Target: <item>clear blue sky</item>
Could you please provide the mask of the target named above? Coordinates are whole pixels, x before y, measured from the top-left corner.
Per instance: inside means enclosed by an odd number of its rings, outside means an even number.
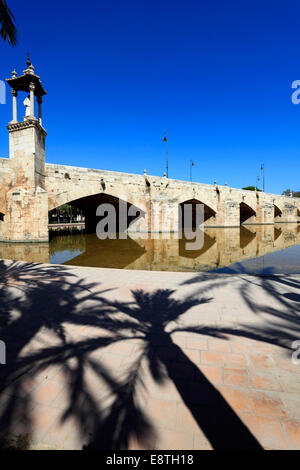
[[[161,141],[164,131],[169,130],[169,177],[189,180],[190,158],[195,161],[194,181],[225,184],[236,187],[255,185],[260,166],[264,162],[266,170],[266,191],[278,193],[289,187],[300,191],[300,106],[291,103],[291,83],[300,78],[300,6],[298,0],[223,1],[179,0],[137,0],[76,1],[6,0],[14,14],[19,32],[19,45],[14,49],[0,41],[1,61],[0,80],[9,77],[14,66],[19,74],[25,69],[27,49],[48,93],[44,101],[44,125],[48,133],[46,155],[47,162],[136,173],[141,174],[146,167],[148,174],[163,175],[165,163],[165,149]],[[11,96],[7,92],[7,105],[0,105],[0,156],[8,156],[8,136],[5,126],[11,118]],[[24,109],[19,98],[19,117]]]

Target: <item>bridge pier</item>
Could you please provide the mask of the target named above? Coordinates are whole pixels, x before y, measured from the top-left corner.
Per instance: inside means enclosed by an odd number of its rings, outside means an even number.
[[[9,124],[7,128],[9,132],[9,147],[10,151],[9,168],[11,170],[12,176],[5,195],[5,213],[0,228],[0,239],[14,242],[31,241],[48,242],[48,195],[45,189],[45,142],[46,132],[34,118],[23,122]]]
[[[7,211],[5,218],[4,225],[0,234],[2,240],[14,242],[48,242],[48,196],[46,191],[41,188],[25,188],[16,186],[7,193]]]
[[[13,119],[7,127],[9,134],[9,159],[5,166],[6,183],[0,189],[0,193],[4,200],[4,211],[0,227],[0,239],[15,242],[36,242],[48,242],[48,196],[45,186],[45,144],[46,132],[34,115],[34,96],[39,100],[46,93],[41,84],[39,77],[34,74],[34,69],[28,58],[27,67],[22,76],[17,77],[13,71],[13,77],[6,80],[12,88],[13,104]],[[19,91],[30,93],[30,114],[26,113],[23,121],[17,122],[17,95]],[[25,99],[24,104],[28,103]]]
[[[263,201],[259,199],[258,198],[257,209],[256,223],[261,224],[273,224],[274,222],[274,204],[268,201]]]

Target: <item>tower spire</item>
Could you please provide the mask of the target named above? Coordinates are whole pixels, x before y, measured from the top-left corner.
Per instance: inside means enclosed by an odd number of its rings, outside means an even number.
[[[42,124],[42,97],[47,94],[43,87],[39,76],[35,74],[34,67],[31,62],[30,57],[28,52],[27,55],[27,59],[26,63],[27,67],[19,77],[14,70],[10,79],[6,79],[7,83],[11,86],[12,90],[13,100],[13,123],[17,122],[17,96],[18,92],[24,92],[30,95],[30,112],[28,111],[23,120],[30,120],[35,119],[34,108],[34,102],[36,96],[39,107],[38,120],[41,126]],[[27,102],[28,105],[28,99]]]
[[[31,62],[29,54],[29,52],[27,52],[27,62],[26,60],[27,69],[22,73],[34,75],[34,67]]]

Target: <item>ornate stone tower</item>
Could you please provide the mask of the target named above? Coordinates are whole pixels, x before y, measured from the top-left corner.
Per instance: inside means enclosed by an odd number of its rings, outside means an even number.
[[[42,125],[42,98],[46,93],[41,83],[39,76],[35,74],[33,66],[28,56],[26,69],[19,77],[14,70],[11,78],[6,80],[12,89],[13,111],[13,118],[7,127],[9,134],[9,159],[13,177],[10,185],[11,189],[7,192],[7,210],[5,222],[8,240],[15,241],[48,241],[48,198],[45,189],[45,144],[46,132]],[[27,96],[24,101],[25,109],[25,115],[22,120],[18,122],[17,111],[17,96],[19,92],[25,92]],[[35,96],[38,104],[38,118],[35,117]]]

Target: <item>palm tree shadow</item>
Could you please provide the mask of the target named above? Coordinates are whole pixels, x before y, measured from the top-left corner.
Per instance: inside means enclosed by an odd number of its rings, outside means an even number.
[[[127,448],[132,432],[138,440],[142,436],[154,438],[149,425],[140,409],[136,405],[135,399],[137,392],[136,386],[142,379],[143,374],[142,361],[146,363],[152,377],[159,385],[168,380],[172,380],[182,400],[189,410],[198,426],[206,436],[214,449],[262,449],[259,443],[231,408],[219,392],[173,340],[172,335],[177,329],[181,316],[191,308],[202,303],[207,302],[211,299],[202,299],[190,298],[186,300],[177,300],[171,296],[175,292],[167,289],[160,289],[151,294],[140,290],[132,291],[135,303],[111,302],[102,297],[103,303],[123,314],[122,319],[115,322],[114,329],[115,333],[132,334],[143,341],[142,351],[138,359],[133,365],[118,392],[106,419],[100,425],[86,449],[105,448],[123,449]],[[183,365],[189,372],[188,380],[182,380],[177,369]],[[179,331],[185,331],[183,326]]]
[[[146,391],[140,372],[141,364],[143,353],[135,362],[126,375],[125,379],[115,383],[111,391],[114,398],[111,405],[95,431],[89,443],[82,448],[85,450],[113,450],[120,449],[124,450],[132,447],[146,449],[152,448],[156,439],[156,433],[152,423],[140,404],[139,395]],[[94,367],[98,369],[98,364]]]
[[[69,373],[72,379],[70,387],[77,390],[81,387],[77,380],[81,369],[80,357],[94,348],[105,347],[110,341],[102,338],[97,338],[97,342],[90,340],[79,345],[78,352],[66,337],[66,325],[82,326],[90,312],[87,308],[83,308],[84,302],[96,302],[98,293],[92,290],[98,284],[92,283],[87,283],[61,266],[47,266],[30,263],[5,262],[0,259],[0,327],[1,339],[6,343],[7,362],[0,370],[0,434],[2,430],[7,436],[13,436],[16,425],[20,434],[26,436],[30,441],[33,429],[32,410],[33,406],[31,393],[27,393],[28,384],[36,378],[47,367],[63,365],[66,378]],[[52,334],[52,341],[57,345],[49,348],[36,340],[35,353],[30,352],[30,344],[38,338],[43,329]],[[64,361],[69,357],[77,358],[78,366],[69,371]],[[97,416],[96,406],[92,403],[89,408],[90,416]],[[79,411],[76,417],[80,426],[80,416]],[[70,402],[75,401],[71,394]],[[72,410],[75,416],[77,410]],[[85,398],[91,398],[87,394]]]
[[[0,311],[3,319],[3,328],[1,335],[8,345],[8,364],[0,375],[0,390],[7,390],[0,397],[0,433],[2,424],[7,431],[13,430],[17,419],[22,418],[25,432],[30,436],[34,426],[31,409],[34,393],[29,392],[23,400],[19,399],[31,378],[39,377],[47,368],[61,366],[68,397],[67,402],[60,419],[62,425],[71,418],[75,420],[77,430],[86,449],[129,449],[135,441],[137,447],[154,448],[157,438],[153,424],[140,400],[141,396],[147,393],[147,382],[144,377],[150,375],[159,386],[168,380],[173,382],[183,402],[193,415],[195,421],[215,449],[260,449],[259,444],[216,389],[173,340],[177,331],[192,331],[192,327],[180,322],[183,315],[194,306],[211,300],[207,298],[200,299],[193,297],[181,300],[174,298],[174,291],[163,289],[150,293],[140,290],[132,291],[133,301],[128,303],[107,300],[105,290],[93,289],[100,284],[88,283],[68,272],[65,268],[13,263],[7,266],[0,262],[0,295],[3,301]],[[121,342],[130,342],[138,339],[142,346],[137,358],[129,368],[116,376],[99,359],[98,353],[108,346]],[[55,341],[31,352],[27,345],[45,329],[55,337]],[[90,388],[86,378],[86,371],[90,369],[106,387],[109,400],[102,403],[101,391],[95,386]],[[69,326],[77,328],[83,326],[91,327],[96,335],[72,339],[69,335]],[[197,325],[197,333],[220,336],[223,332]],[[188,373],[187,380],[183,381],[177,371],[183,366]],[[211,287],[201,288],[201,295],[205,295]],[[71,360],[76,365],[69,366]],[[92,356],[96,352],[96,361]]]

